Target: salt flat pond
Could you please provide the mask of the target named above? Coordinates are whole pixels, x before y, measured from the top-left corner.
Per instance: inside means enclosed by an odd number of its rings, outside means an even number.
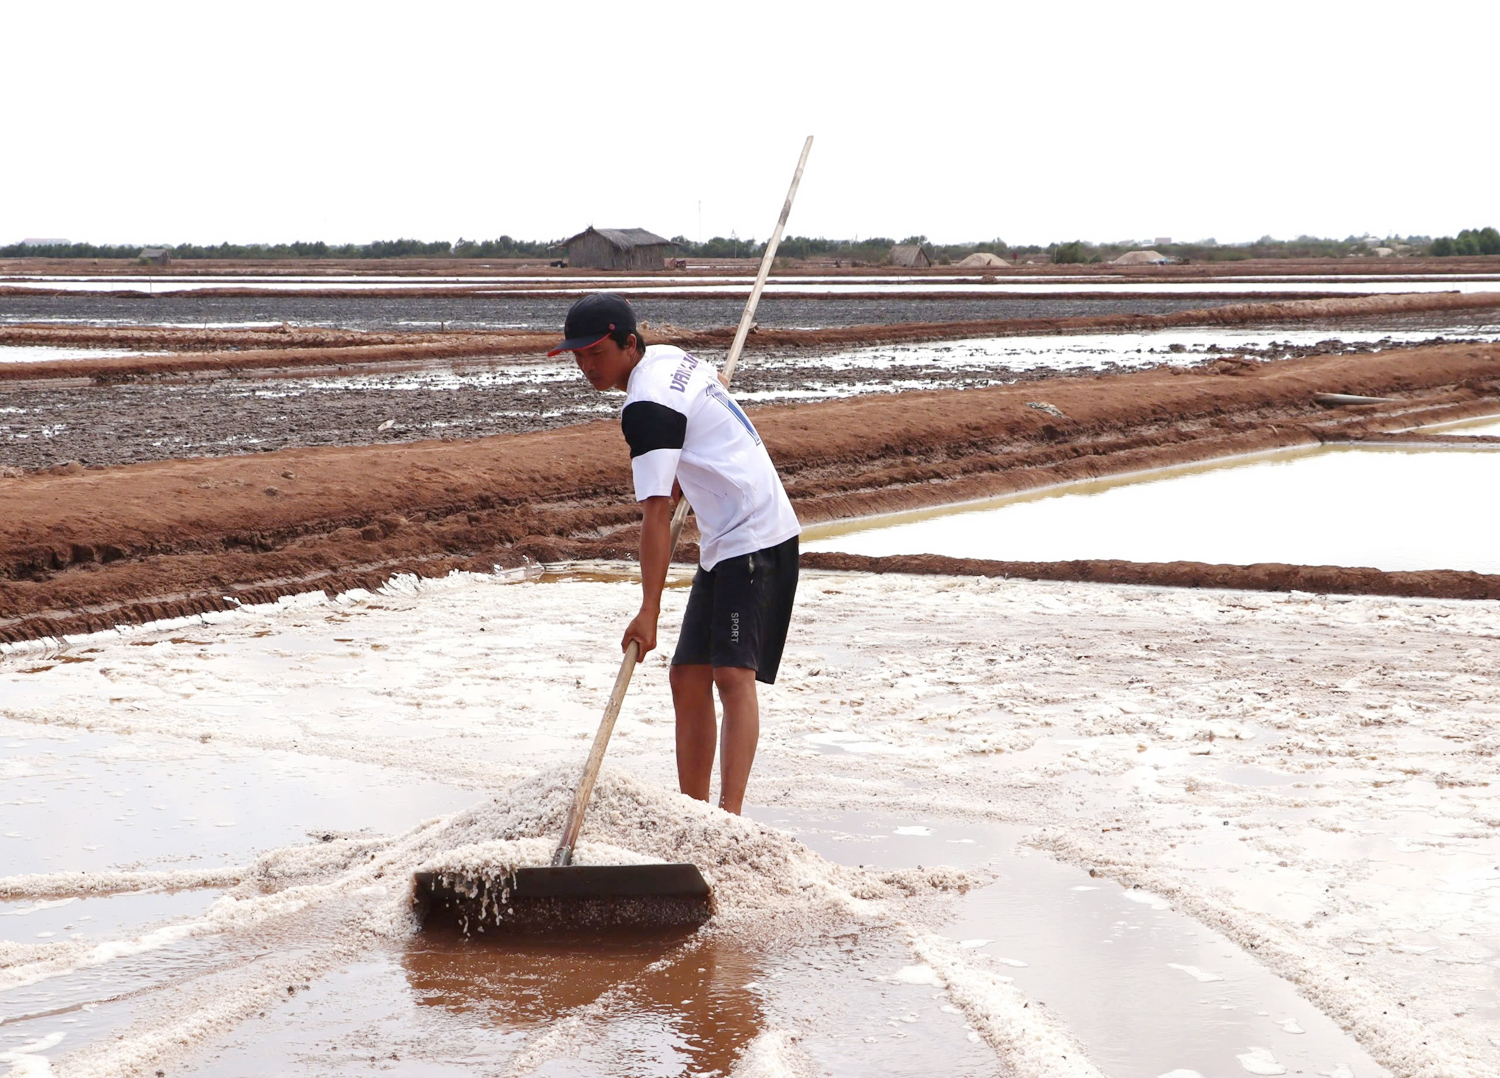
[[[765,288],[768,293],[833,295],[873,293],[969,292],[991,294],[1040,294],[1090,291],[1170,294],[1371,294],[1493,291],[1500,287],[1500,279],[1493,275],[1441,274],[1358,276],[1323,275],[1216,277],[1165,280],[1115,275],[1081,275],[1070,277],[1008,277],[1003,274],[842,277],[770,277]],[[588,278],[573,277],[395,276],[227,276],[170,274],[105,276],[19,275],[0,280],[5,287],[68,292],[139,292],[151,294],[226,289],[293,291],[337,291],[474,289],[526,293],[572,294],[605,288],[629,294],[717,293],[746,294],[752,287],[753,277],[659,275]]]
[[[858,1077],[928,1073],[1129,1078],[1283,1072],[1378,1077],[1424,1070],[1488,1078],[1500,1057],[1487,1033],[1500,1018],[1497,802],[1485,749],[1500,718],[1497,605],[806,572],[780,682],[767,692],[751,817],[822,856],[781,882],[774,929],[653,951],[624,944],[505,952],[411,934],[399,919],[411,866],[388,857],[456,811],[503,800],[538,775],[575,776],[615,673],[614,635],[639,602],[631,582],[458,576],[325,600],[321,594],[139,630],[0,648],[0,873],[0,1060],[29,1075],[78,1052],[97,1075],[170,1068],[211,1075],[363,1075],[380,1065],[422,1074],[644,1075],[738,1071],[769,1054],[784,1070]],[[664,659],[654,654],[637,674],[606,764],[632,776],[644,800],[603,795],[595,826],[643,804],[668,821],[678,814]],[[912,897],[876,902],[863,892],[893,870],[916,872]],[[969,891],[923,892],[918,866],[973,874]],[[687,596],[677,587],[664,596],[664,625],[676,625]],[[190,1055],[162,1061],[163,1043]]]
[[[1067,485],[944,511],[873,518],[810,529],[803,548],[867,555],[928,554],[999,560],[1038,561],[1116,559],[1145,562],[1190,561],[1219,564],[1277,563],[1377,568],[1387,570],[1457,569],[1500,574],[1500,454],[1485,451],[1324,447]]]

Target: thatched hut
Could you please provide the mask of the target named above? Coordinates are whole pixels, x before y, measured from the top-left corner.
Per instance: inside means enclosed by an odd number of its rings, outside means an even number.
[[[928,268],[933,264],[931,258],[920,243],[910,245],[897,245],[892,247],[888,259],[891,265],[906,268]]]
[[[640,270],[662,270],[675,245],[670,241],[647,230],[638,228],[622,229],[599,229],[591,226],[584,231],[566,240],[561,245],[567,249],[569,266],[576,268]]]

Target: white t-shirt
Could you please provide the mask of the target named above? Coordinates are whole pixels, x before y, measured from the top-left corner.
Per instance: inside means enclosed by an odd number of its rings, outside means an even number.
[[[711,570],[719,561],[776,545],[800,534],[800,526],[776,471],[752,423],[724,389],[714,368],[674,345],[650,345],[630,376],[620,420],[630,451],[637,500],[670,495],[676,479],[695,514],[700,532],[700,566]]]

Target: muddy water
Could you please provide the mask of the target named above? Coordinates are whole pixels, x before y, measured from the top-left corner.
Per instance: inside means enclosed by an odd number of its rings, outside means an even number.
[[[930,987],[902,983],[890,977],[912,960],[897,932],[806,940],[770,949],[705,937],[687,942],[580,938],[501,949],[449,939],[420,939],[411,947],[346,969],[275,1015],[246,1025],[197,1072],[202,1078],[313,1074],[362,1075],[372,1060],[401,1074],[515,1073],[554,1076],[727,1075],[755,1038],[791,1026],[817,1026],[799,1045],[821,1073],[843,1078],[949,1073],[1000,1078],[990,1047],[970,1040],[965,1020],[945,1010]]]
[[[803,548],[873,555],[921,553],[1004,560],[1120,559],[1145,562],[1194,561],[1216,564],[1274,563],[1376,567],[1385,570],[1457,569],[1500,574],[1500,503],[1488,495],[1500,480],[1500,458],[1483,452],[1327,447],[1082,483],[943,511],[864,520],[808,530]]]

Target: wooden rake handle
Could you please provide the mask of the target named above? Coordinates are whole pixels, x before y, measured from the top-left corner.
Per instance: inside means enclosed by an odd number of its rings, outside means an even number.
[[[560,843],[553,856],[552,865],[561,867],[572,863],[572,854],[604,755],[634,671],[640,659],[640,644],[632,639],[627,646],[578,786],[569,809]],[[669,549],[675,550],[686,516],[687,503],[684,498],[679,504],[672,520]]]

